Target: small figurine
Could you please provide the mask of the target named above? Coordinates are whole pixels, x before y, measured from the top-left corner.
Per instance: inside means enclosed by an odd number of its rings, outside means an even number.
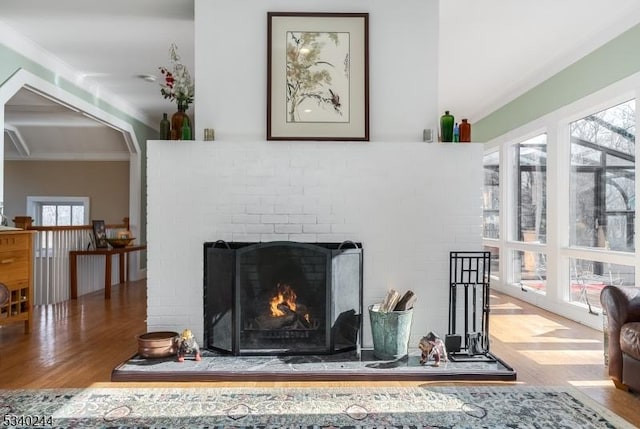
[[[201,357],[199,347],[190,329],[185,329],[182,333],[177,339],[178,347],[178,362],[184,362],[184,358],[186,354],[195,354],[195,361],[200,361]]]
[[[433,357],[434,361],[434,366],[439,367],[441,361],[448,361],[447,353],[444,341],[436,334],[430,331],[426,336],[422,337],[419,343],[419,347],[421,351],[421,357],[420,364],[423,365]]]

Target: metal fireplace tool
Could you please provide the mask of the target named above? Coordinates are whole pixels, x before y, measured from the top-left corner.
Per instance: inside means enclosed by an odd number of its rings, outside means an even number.
[[[490,291],[490,252],[480,251],[451,251],[450,257],[449,314],[448,333],[445,338],[445,343],[448,353],[449,359],[453,361],[476,361],[489,362],[499,360],[490,353],[489,335]],[[459,321],[464,326],[464,330],[461,334],[457,329]],[[459,297],[463,302],[458,303]]]

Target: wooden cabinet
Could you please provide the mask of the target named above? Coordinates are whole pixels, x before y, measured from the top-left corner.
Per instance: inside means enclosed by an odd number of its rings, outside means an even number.
[[[9,289],[9,296],[8,301],[0,305],[0,325],[23,321],[25,328],[25,333],[31,332],[32,318],[33,292],[33,231],[6,231],[0,233],[0,281]]]

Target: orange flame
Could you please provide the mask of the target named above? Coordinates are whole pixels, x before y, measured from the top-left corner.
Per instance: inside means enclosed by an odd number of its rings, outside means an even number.
[[[282,284],[278,283],[277,288],[277,292],[275,296],[271,298],[270,303],[271,316],[276,317],[282,317],[286,313],[278,308],[279,305],[283,304],[293,311],[296,311],[296,300],[297,296],[293,290],[290,286],[286,284]]]

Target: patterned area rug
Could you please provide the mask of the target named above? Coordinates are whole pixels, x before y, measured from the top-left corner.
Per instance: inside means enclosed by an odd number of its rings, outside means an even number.
[[[473,428],[634,428],[630,424],[597,404],[576,390],[563,388],[499,387],[425,387],[400,388],[123,388],[97,388],[62,390],[0,390],[0,415],[2,427],[111,428],[213,428],[217,427],[304,428],[438,428],[444,429]]]

